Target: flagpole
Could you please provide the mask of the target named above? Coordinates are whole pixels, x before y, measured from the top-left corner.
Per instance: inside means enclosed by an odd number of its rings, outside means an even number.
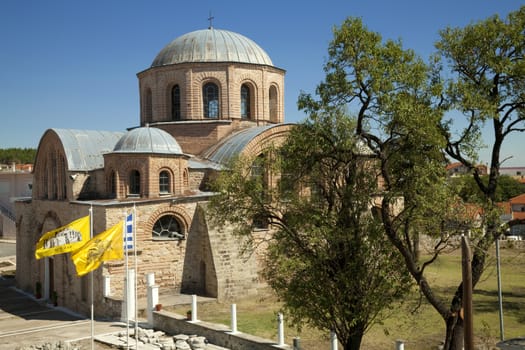
[[[91,304],[90,308],[91,316],[91,349],[94,350],[94,288],[93,275],[93,271],[91,271],[90,274],[90,284]],[[93,237],[93,210],[92,203],[89,210],[90,220],[90,241]]]
[[[135,308],[135,337],[136,349],[138,349],[138,319],[137,288],[138,265],[137,260],[137,252],[136,229],[136,206],[134,202],[133,207],[133,212],[132,223],[133,227],[132,231],[132,235],[134,254],[134,260],[135,276],[134,281],[135,295],[135,299],[134,301],[135,305],[134,310]]]
[[[127,241],[124,242],[125,248],[125,281],[126,281],[125,285],[126,287],[124,293],[125,293],[126,305],[126,336],[127,334],[126,341],[126,349],[129,349],[129,277],[128,254],[128,246]],[[124,215],[123,230],[124,233],[128,232],[127,231],[127,210]]]

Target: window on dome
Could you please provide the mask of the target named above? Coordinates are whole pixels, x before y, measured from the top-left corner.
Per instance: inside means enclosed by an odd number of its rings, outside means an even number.
[[[269,103],[270,117],[270,121],[274,122],[278,122],[278,104],[277,89],[275,86],[271,86],[269,90]]]
[[[152,104],[152,93],[151,89],[147,89],[145,93],[144,108],[145,118],[145,122],[151,122],[152,120],[152,109],[153,111]]]
[[[205,118],[219,118],[219,89],[217,85],[213,83],[208,83],[203,86],[203,109]]]
[[[116,182],[116,176],[115,171],[111,171],[109,178],[108,185],[108,191],[110,198],[116,198],[116,191],[117,187]]]
[[[181,107],[180,90],[179,85],[175,85],[172,89],[171,93],[172,103],[172,119],[175,120],[180,120],[181,118]]]
[[[136,195],[140,195],[140,175],[139,171],[135,170],[134,170],[130,173],[129,184],[129,194],[134,196]]]
[[[170,176],[169,172],[164,170],[165,171],[161,171],[159,177],[159,190],[160,194],[166,194],[170,193]]]
[[[153,226],[152,235],[153,240],[181,240],[185,239],[185,235],[179,222],[174,215],[164,215],[157,220]]]
[[[250,112],[250,90],[247,84],[243,84],[241,87],[241,118],[248,119],[252,118],[251,117]]]

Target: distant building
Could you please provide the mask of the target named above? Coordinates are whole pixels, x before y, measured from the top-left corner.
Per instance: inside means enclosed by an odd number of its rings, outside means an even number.
[[[513,177],[515,179],[521,183],[525,183],[525,167],[501,167],[499,171],[501,175],[505,175]]]
[[[33,176],[31,172],[32,170],[32,164],[11,164],[7,165],[0,165],[0,239],[16,239],[16,224],[15,201],[21,198],[26,198],[31,197],[32,189],[32,182]]]
[[[242,240],[229,230],[219,230],[211,225],[206,206],[212,194],[207,183],[239,155],[264,156],[265,147],[282,143],[291,128],[291,124],[284,124],[284,70],[275,67],[267,53],[250,39],[230,31],[209,28],[182,35],[164,47],[154,59],[151,66],[138,74],[140,101],[140,125],[121,132],[90,130],[48,129],[41,138],[35,162],[32,199],[17,202],[16,212],[17,232],[17,286],[31,292],[39,282],[46,298],[56,291],[60,304],[80,313],[89,314],[88,278],[78,278],[69,253],[36,260],[35,246],[42,234],[86,215],[93,208],[93,230],[95,234],[107,229],[136,209],[136,247],[129,257],[130,267],[136,265],[138,296],[146,296],[146,275],[153,273],[160,290],[196,294],[223,299],[255,294],[264,283],[259,276],[260,257],[257,252],[251,255],[242,255]],[[97,315],[120,317],[123,297],[125,270],[124,261],[110,261],[94,272],[94,300],[102,301],[94,305]],[[254,227],[254,237],[264,236],[267,227]]]
[[[465,175],[470,173],[470,171],[468,167],[459,162],[453,162],[455,163],[451,163],[446,166],[447,175],[451,177],[460,176]],[[488,175],[487,166],[483,165],[477,165],[476,167],[481,175]]]

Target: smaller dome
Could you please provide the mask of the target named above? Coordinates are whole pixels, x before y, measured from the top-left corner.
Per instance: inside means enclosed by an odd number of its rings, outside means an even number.
[[[136,128],[129,131],[121,137],[115,146],[112,152],[133,153],[150,153],[173,154],[183,154],[182,150],[175,138],[165,131],[157,128],[145,127],[139,127],[141,128]]]

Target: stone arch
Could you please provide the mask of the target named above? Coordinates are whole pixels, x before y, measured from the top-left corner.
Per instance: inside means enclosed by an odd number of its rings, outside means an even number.
[[[150,215],[144,227],[146,232],[152,232],[154,224],[157,222],[160,217],[167,215],[172,215],[176,217],[179,221],[184,232],[187,236],[191,222],[191,217],[183,207],[174,205],[176,206],[165,206],[158,209]]]
[[[181,293],[195,294],[213,297],[218,297],[218,270],[216,259],[214,256],[214,249],[218,248],[212,246],[209,229],[206,217],[205,209],[201,206],[197,205],[186,243],[186,252],[184,260],[181,288]]]

